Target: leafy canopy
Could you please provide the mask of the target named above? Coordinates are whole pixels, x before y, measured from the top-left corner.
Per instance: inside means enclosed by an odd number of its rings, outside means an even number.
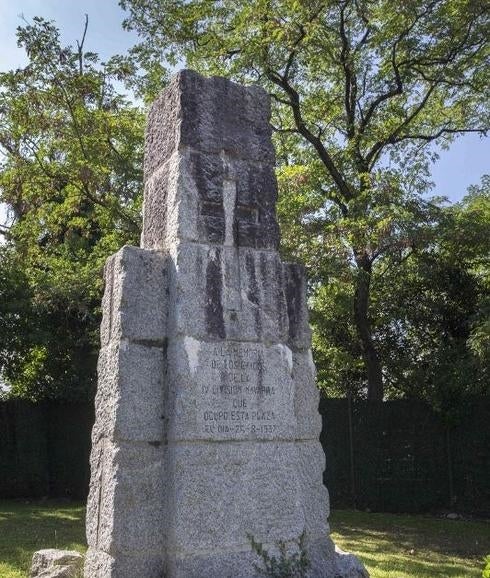
[[[12,224],[1,230],[6,242],[2,249],[2,276],[0,281],[1,317],[8,327],[0,336],[0,367],[3,379],[11,386],[13,394],[32,399],[47,397],[84,397],[93,389],[102,279],[100,273],[106,257],[127,242],[137,243],[140,228],[142,144],[144,120],[142,112],[115,90],[115,81],[123,74],[113,66],[100,64],[97,54],[84,50],[84,38],[74,47],[61,45],[58,30],[54,24],[41,18],[18,28],[18,44],[26,50],[29,62],[25,68],[0,74],[0,201],[8,205]]]
[[[372,287],[387,265],[393,274],[418,248],[427,245],[437,220],[438,204],[426,202],[422,195],[430,189],[429,166],[434,154],[431,142],[446,146],[457,135],[466,132],[485,133],[489,125],[488,10],[483,0],[415,0],[408,2],[385,0],[240,0],[213,2],[206,0],[120,0],[120,5],[129,12],[124,25],[138,32],[143,40],[132,52],[138,62],[183,63],[207,74],[221,74],[243,82],[259,82],[271,93],[279,168],[283,246],[309,264],[316,291],[330,294],[334,300],[316,311],[317,319],[327,316],[328,307],[340,306],[337,329],[352,346],[336,365],[351,369],[372,399],[382,399],[390,353],[382,351]],[[332,346],[317,332],[315,342],[325,350]]]

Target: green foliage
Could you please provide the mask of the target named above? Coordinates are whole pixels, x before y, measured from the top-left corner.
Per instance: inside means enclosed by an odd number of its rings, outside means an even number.
[[[296,545],[295,551],[291,552],[291,548],[284,541],[280,541],[278,545],[279,556],[277,557],[267,552],[262,543],[257,542],[251,535],[247,535],[253,550],[261,559],[262,565],[254,564],[255,569],[262,575],[271,578],[304,578],[307,574],[310,564],[306,548],[306,532],[303,531]]]
[[[485,133],[489,126],[488,20],[483,2],[471,0],[418,0],[408,3],[379,0],[313,2],[253,0],[215,3],[204,0],[121,0],[120,5],[129,12],[124,25],[138,32],[143,40],[133,51],[135,62],[183,63],[204,73],[221,74],[243,82],[260,82],[272,96],[272,116],[279,162],[280,208],[284,252],[305,261],[313,277],[312,290],[317,330],[316,347],[325,366],[324,381],[332,367],[356,382],[354,388],[377,400],[383,397],[383,386],[390,386],[386,371],[389,360],[381,349],[377,332],[380,322],[373,292],[387,264],[394,274],[413,253],[414,247],[428,246],[439,208],[421,197],[430,187],[429,166],[435,155],[429,143],[447,146],[456,135],[469,131]],[[475,330],[476,348],[483,342]],[[336,315],[324,317],[333,306]]]
[[[386,396],[390,398],[403,396],[423,399],[448,416],[457,413],[464,398],[488,393],[490,359],[488,352],[489,293],[490,217],[488,210],[488,191],[481,188],[470,193],[460,204],[444,207],[428,203],[423,212],[413,215],[412,246],[388,253],[378,259],[374,266],[371,293],[371,308],[373,335],[383,363]],[[336,258],[345,244],[340,233],[327,240],[324,236],[305,261],[312,271],[319,271],[323,278],[318,278],[312,288],[311,306],[316,358],[319,369],[319,385],[330,394],[362,394],[365,377],[352,314],[352,264],[347,258],[343,263]],[[314,264],[323,261],[324,273]]]
[[[378,282],[374,288],[375,300],[374,307],[379,311],[380,333],[387,370],[395,387],[409,395],[425,398],[437,408],[447,413],[453,413],[466,395],[488,393],[488,354],[485,350],[484,328],[489,319],[488,298],[490,263],[490,215],[487,190],[475,190],[459,204],[445,209],[440,217],[431,242],[421,247],[396,271],[392,268],[378,278]]]
[[[407,314],[402,302],[387,315],[384,310],[396,296],[392,286],[391,275],[402,289],[407,280],[403,273],[418,253],[435,242],[438,232],[438,225],[445,211],[434,202],[426,201],[417,195],[401,195],[397,198],[394,191],[377,196],[376,215],[372,214],[369,222],[365,219],[361,229],[360,222],[345,217],[332,205],[325,209],[317,180],[308,167],[286,166],[279,169],[278,178],[281,193],[279,198],[278,211],[283,237],[283,250],[287,258],[301,260],[307,267],[311,284],[310,295],[311,321],[314,327],[313,342],[320,386],[331,395],[362,395],[365,389],[366,377],[361,348],[356,329],[353,306],[357,268],[352,251],[351,236],[356,230],[367,237],[367,242],[382,248],[373,266],[373,279],[371,293],[371,319],[373,335],[383,360],[387,396],[395,392],[390,384],[396,381],[389,370],[394,344],[388,341],[386,332],[390,325],[396,326],[399,316]],[[403,343],[397,361],[403,363]],[[399,390],[404,391],[400,383]]]
[[[480,360],[482,367],[486,368],[485,376],[490,380],[488,369],[490,365],[490,228],[490,175],[484,175],[480,186],[473,186],[469,188],[469,193],[461,203],[461,209],[455,227],[457,234],[453,249],[458,260],[466,263],[472,275],[478,282],[480,288],[477,311],[472,319],[470,335],[468,339],[468,345],[473,354]]]
[[[1,300],[0,322],[6,329],[0,337],[0,368],[2,377],[11,387],[11,395],[34,400],[45,398],[83,398],[93,392],[102,282],[101,271],[105,258],[125,243],[137,243],[139,237],[142,179],[143,113],[115,91],[114,82],[122,73],[100,64],[95,53],[85,51],[83,38],[75,48],[62,46],[55,24],[35,17],[33,23],[18,28],[18,44],[26,50],[30,62],[25,68],[0,74],[0,201],[7,204],[12,224],[1,231],[6,242],[1,251],[0,295],[8,297]]]
[[[116,56],[105,65],[83,47],[85,34],[76,47],[61,46],[56,26],[38,17],[18,30],[19,43],[28,53],[29,63],[24,69],[0,74],[0,200],[9,206],[12,225],[0,230],[6,241],[0,256],[0,371],[13,395],[34,400],[46,397],[79,399],[93,393],[103,261],[124,243],[138,243],[140,224],[143,114],[114,88],[121,81],[149,102],[166,82],[168,67],[184,63],[203,72],[222,74],[244,82],[260,82],[272,96],[280,194],[278,209],[285,257],[304,262],[309,272],[314,345],[320,385],[332,395],[380,397],[419,396],[449,414],[466,394],[485,392],[490,358],[490,317],[488,261],[488,178],[459,205],[449,209],[439,200],[427,201],[430,162],[435,158],[431,142],[445,147],[459,134],[470,131],[484,134],[488,126],[488,20],[483,2],[472,0],[416,0],[410,4],[381,0],[309,2],[256,0],[215,3],[204,0],[120,0],[128,15],[125,26],[137,30],[142,40],[129,56]]]
[[[482,578],[490,578],[490,555],[484,558],[484,562],[485,566],[482,573]]]

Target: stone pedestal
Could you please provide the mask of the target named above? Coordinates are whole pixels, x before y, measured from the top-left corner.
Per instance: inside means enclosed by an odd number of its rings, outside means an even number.
[[[308,577],[342,577],[328,529],[328,494],[322,483],[325,456],[318,440],[321,426],[302,268],[282,262],[277,250],[279,238],[275,212],[277,191],[267,95],[259,88],[240,86],[221,78],[206,79],[188,70],[178,74],[150,110],[146,137],[144,223],[141,248],[125,247],[108,260],[105,271],[106,285],[92,458],[92,473],[87,519],[88,549],[85,578],[252,578],[261,559],[251,547],[251,537],[273,555],[282,540],[293,553],[303,535],[309,563]]]

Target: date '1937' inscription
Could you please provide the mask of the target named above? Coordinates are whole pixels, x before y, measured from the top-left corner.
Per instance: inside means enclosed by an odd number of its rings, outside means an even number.
[[[275,398],[278,393],[277,386],[268,383],[263,351],[260,346],[236,344],[214,346],[206,357],[201,361],[206,369],[203,373],[207,378],[206,383],[201,385],[201,394],[203,398],[203,409],[200,416],[204,433],[208,436],[225,437],[256,436],[273,434],[276,429],[278,416],[275,410]]]

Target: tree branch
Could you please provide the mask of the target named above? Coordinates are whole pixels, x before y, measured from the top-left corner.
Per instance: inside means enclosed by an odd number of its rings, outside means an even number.
[[[281,134],[299,134],[298,130],[297,129],[287,128],[279,128],[271,124],[271,126],[274,132]]]
[[[113,210],[115,214],[122,218],[126,222],[130,225],[132,230],[139,232],[140,230],[139,224],[135,221],[120,208],[104,201],[92,194],[85,182],[81,184],[83,186],[77,185],[77,188],[91,201],[95,204],[110,210]]]
[[[376,142],[366,156],[366,160],[370,168],[372,168],[383,148],[388,144],[392,144],[397,141],[392,140],[399,135],[401,131],[409,125],[424,108],[430,96],[438,85],[435,83],[429,87],[421,101],[405,119],[386,139]]]
[[[333,160],[319,138],[312,133],[307,127],[302,116],[300,102],[300,98],[298,93],[289,83],[286,79],[274,71],[268,70],[267,75],[270,81],[281,88],[288,95],[289,99],[288,105],[291,107],[295,124],[299,133],[309,142],[313,145],[323,163],[339,189],[346,200],[352,199],[353,195],[347,183],[337,168]]]
[[[271,98],[272,98],[276,101],[289,107],[290,107],[290,101],[285,99],[283,99],[277,95],[273,93],[270,93]]]
[[[369,106],[364,116],[364,120],[360,123],[359,134],[363,134],[366,128],[377,109],[382,103],[403,93],[404,87],[400,71],[401,63],[397,63],[397,53],[398,45],[406,38],[421,19],[431,12],[440,0],[434,0],[428,3],[427,7],[419,14],[417,14],[411,24],[401,32],[392,45],[391,56],[391,63],[394,74],[394,78],[395,86],[386,92],[380,95],[373,100]]]
[[[395,144],[402,141],[411,139],[416,140],[423,140],[429,142],[435,140],[445,134],[454,134],[475,133],[479,133],[484,134],[490,130],[490,127],[480,127],[482,128],[468,129],[460,129],[442,128],[437,132],[433,134],[429,135],[419,134],[407,134],[397,138],[393,140],[393,144]]]
[[[88,14],[85,14],[85,21],[83,33],[82,38],[80,42],[77,40],[78,55],[79,65],[79,74],[82,75],[83,73],[83,48],[85,40],[88,27]]]
[[[348,5],[348,1],[343,4],[340,13],[340,23],[339,32],[342,44],[342,48],[340,56],[340,60],[344,73],[345,80],[344,85],[344,106],[346,111],[347,125],[347,135],[349,139],[353,139],[355,132],[355,104],[357,97],[357,84],[350,60],[350,46],[345,27],[345,11]]]
[[[363,121],[361,121],[359,129],[359,134],[363,134],[372,117],[380,105],[385,101],[402,94],[403,90],[403,85],[398,66],[396,62],[396,58],[397,40],[394,44],[392,48],[391,64],[395,75],[395,80],[396,86],[385,93],[380,95],[372,101],[367,111],[363,116]]]
[[[400,265],[413,255],[416,253],[415,247],[411,247],[409,251],[395,263],[398,267]],[[379,277],[383,277],[386,273],[389,270],[394,266],[394,262],[392,261],[384,268],[382,272],[378,274]]]

